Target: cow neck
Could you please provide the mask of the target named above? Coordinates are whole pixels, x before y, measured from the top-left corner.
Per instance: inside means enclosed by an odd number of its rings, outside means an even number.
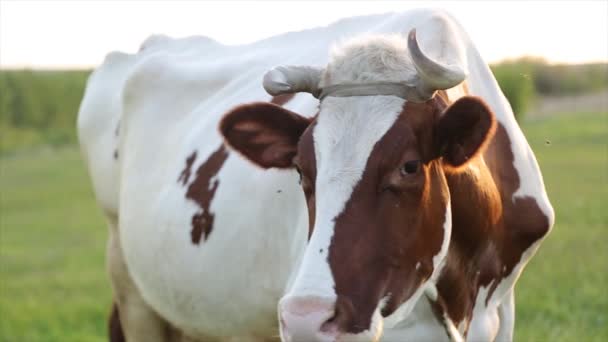
[[[496,237],[502,211],[502,207],[500,194],[491,174],[482,156],[478,156],[470,163],[466,169],[458,173],[446,173],[446,177],[450,191],[452,214],[452,241],[461,251],[465,257],[470,258],[475,256],[481,246],[492,242]]]
[[[488,287],[492,281],[500,275],[499,243],[502,211],[499,192],[482,157],[478,156],[467,169],[459,173],[445,174],[449,186],[452,215],[452,232],[450,245],[445,265],[437,285],[439,295],[436,309],[442,313],[446,312],[452,321],[458,324],[463,321],[467,323],[471,319],[477,295],[478,289],[482,286]]]
[[[481,286],[489,287],[493,280],[500,276],[501,268],[499,254],[503,207],[499,190],[493,179],[492,174],[485,161],[482,153],[471,160],[465,169],[459,172],[446,172],[446,179],[449,187],[452,216],[452,229],[450,245],[446,262],[437,285],[439,295],[437,302],[433,303],[434,311],[442,318],[445,312],[452,321],[458,324],[465,322],[465,334],[468,323],[471,319],[478,291]],[[443,92],[440,97],[447,99],[447,95]]]

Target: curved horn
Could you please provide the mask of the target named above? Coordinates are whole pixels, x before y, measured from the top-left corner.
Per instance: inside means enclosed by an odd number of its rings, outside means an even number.
[[[318,97],[320,91],[319,88],[319,83],[324,69],[319,67],[305,66],[278,66],[265,73],[263,80],[263,87],[272,96],[288,93],[305,92],[311,93],[313,96]]]
[[[416,30],[415,28],[410,31],[408,38],[408,47],[411,58],[423,84],[421,84],[422,90],[432,93],[436,90],[449,89],[461,83],[466,77],[465,71],[460,67],[456,65],[443,65],[433,60],[422,52],[416,38]]]

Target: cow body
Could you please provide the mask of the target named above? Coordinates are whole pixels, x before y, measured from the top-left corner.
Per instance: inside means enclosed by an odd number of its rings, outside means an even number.
[[[473,246],[466,245],[467,220],[472,214],[485,217],[494,211],[467,213],[465,202],[454,212],[455,201],[468,201],[469,193],[452,193],[452,210],[446,211],[446,222],[453,223],[451,249],[443,249],[434,267],[437,286],[421,288],[415,300],[383,320],[385,341],[458,339],[462,335],[471,340],[511,340],[514,320],[513,287],[522,269],[538,247],[538,243],[552,225],[553,215],[536,161],[492,75],[463,30],[442,12],[422,11],[348,19],[324,28],[286,34],[245,46],[226,46],[205,38],[172,39],[157,37],[147,40],[136,55],[111,53],[90,78],[79,114],[79,138],[91,175],[96,196],[107,218],[110,229],[108,264],[120,318],[127,339],[153,341],[182,340],[277,339],[277,303],[298,281],[296,271],[300,265],[315,261],[305,255],[310,219],[295,171],[259,168],[225,145],[217,127],[225,112],[242,103],[271,100],[310,118],[317,114],[319,101],[306,93],[290,98],[271,98],[261,87],[261,77],[266,70],[278,64],[327,64],[329,47],[334,41],[367,33],[407,33],[413,27],[428,27],[420,31],[421,45],[433,40],[433,20],[448,20],[468,71],[466,82],[444,93],[445,101],[452,102],[469,93],[484,98],[498,120],[497,134],[478,161],[469,166],[472,175],[482,173],[495,181],[494,196],[502,211],[491,225],[499,232]],[[472,179],[456,175],[446,177],[451,190]],[[353,125],[366,126],[362,118],[353,118]],[[453,286],[469,295],[450,294]],[[493,260],[493,267],[484,268],[486,259]],[[380,136],[389,128],[379,126]],[[393,100],[396,109],[404,103]],[[457,270],[467,268],[466,276]]]

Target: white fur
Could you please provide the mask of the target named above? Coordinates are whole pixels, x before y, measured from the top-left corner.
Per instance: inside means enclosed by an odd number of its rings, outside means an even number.
[[[493,282],[492,282],[486,286],[479,289],[473,311],[473,318],[470,323],[468,337],[472,341],[493,341],[498,331],[499,322],[495,305],[486,306],[486,299]]]
[[[443,313],[444,323],[445,325],[451,342],[462,342],[465,340],[464,339],[460,332],[454,324],[452,320],[447,316],[449,315],[445,312]]]
[[[442,323],[437,320],[427,299],[423,297],[415,303],[414,308],[406,319],[391,323],[389,318],[385,318],[385,330],[381,341],[390,342],[413,341],[421,341],[446,342],[450,340]]]
[[[495,341],[500,342],[509,342],[513,341],[513,335],[515,319],[515,306],[514,289],[511,289],[504,297],[498,309],[498,314],[499,322],[500,326],[496,336]]]
[[[122,88],[128,73],[137,60],[135,56],[118,52],[112,52],[106,56],[103,66],[94,71],[89,78],[86,91],[81,102],[77,124],[80,147],[89,171],[98,203],[107,215],[116,218],[118,213],[118,196],[119,188],[118,163],[113,160],[114,150],[118,148],[117,133],[120,133],[119,123],[122,112],[121,101],[121,92],[116,90]]]
[[[369,35],[357,38],[338,45],[334,46],[331,53],[330,62],[327,67],[321,85],[324,86],[343,83],[361,83],[382,81],[407,83],[412,81],[416,73],[409,56],[407,49],[407,40],[402,35]]]

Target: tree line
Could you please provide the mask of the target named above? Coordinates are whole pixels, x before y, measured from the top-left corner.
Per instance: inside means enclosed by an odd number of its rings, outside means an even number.
[[[596,91],[608,88],[608,63],[572,64],[549,64],[543,58],[525,57],[491,65],[491,68],[500,86],[511,105],[518,120],[528,111],[538,96],[557,96],[574,95]]]
[[[76,142],[76,118],[79,106],[90,71],[45,71],[23,70],[0,70],[0,152],[5,153],[18,149],[43,144],[58,145]]]
[[[79,106],[90,70],[68,71],[0,70],[0,153],[5,154],[20,149],[44,144],[51,145],[73,144],[76,140],[75,124]],[[575,65],[554,65],[537,58],[523,58],[492,65],[491,67],[498,81],[519,119],[530,107],[537,95],[563,95],[584,93],[608,87],[608,64],[604,63]]]

